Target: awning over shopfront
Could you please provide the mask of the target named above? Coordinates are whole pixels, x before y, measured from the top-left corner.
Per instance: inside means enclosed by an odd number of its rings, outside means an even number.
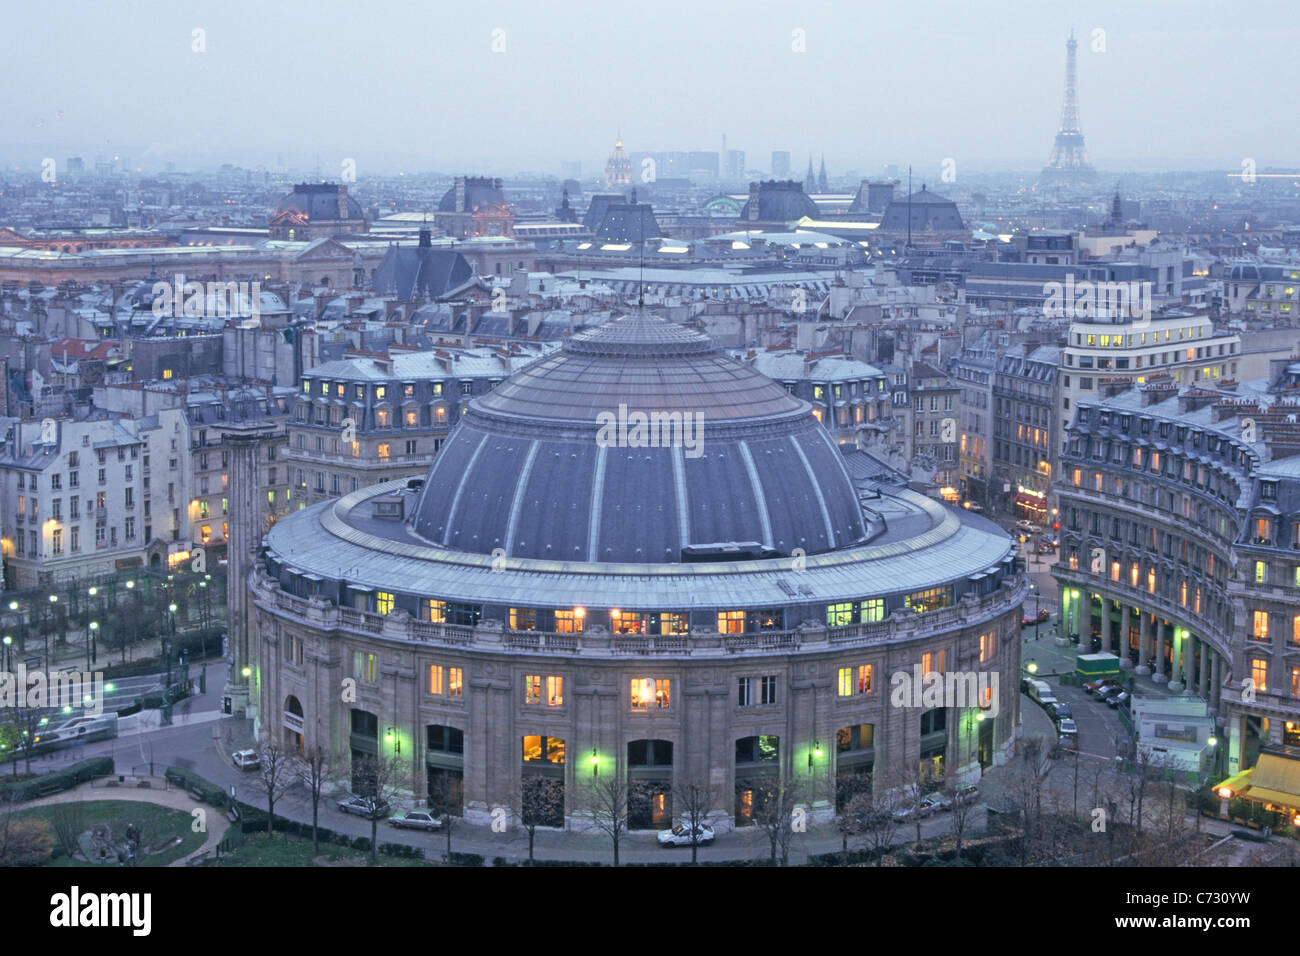
[[[1042,514],[1046,513],[1046,499],[1025,492],[1021,492],[1016,494],[1013,500],[1015,505]]]
[[[1279,809],[1285,808],[1293,812],[1300,811],[1300,752],[1294,755],[1269,752],[1262,752],[1255,767],[1236,774],[1215,786],[1215,792],[1222,797],[1241,797]]]

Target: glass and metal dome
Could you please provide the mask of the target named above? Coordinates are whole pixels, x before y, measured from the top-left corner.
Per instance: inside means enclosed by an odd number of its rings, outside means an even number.
[[[772,555],[813,554],[860,544],[868,535],[856,492],[835,445],[805,403],[751,367],[719,350],[706,336],[641,311],[572,336],[558,353],[530,365],[470,404],[428,473],[412,524],[415,533],[431,543],[458,550],[515,557],[587,562],[671,563],[692,560],[729,548]]]

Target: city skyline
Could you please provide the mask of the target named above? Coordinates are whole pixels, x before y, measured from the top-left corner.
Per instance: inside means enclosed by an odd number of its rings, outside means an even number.
[[[311,7],[312,50],[322,69],[274,68],[293,49],[309,8],[291,2],[270,18],[239,2],[211,10],[184,10],[143,2],[129,23],[114,11],[85,5],[71,26],[15,10],[8,35],[28,39],[5,52],[12,69],[45,77],[25,99],[0,105],[10,136],[0,160],[7,170],[37,169],[42,158],[122,156],[144,171],[218,166],[320,168],[325,179],[347,159],[356,161],[358,175],[464,169],[511,174],[525,168],[555,174],[563,162],[582,161],[586,176],[602,164],[619,129],[628,151],[719,150],[722,139],[764,165],[772,150],[790,150],[795,171],[811,156],[827,155],[833,176],[851,167],[865,174],[889,162],[936,168],[951,158],[959,171],[1037,170],[1058,128],[1064,40],[1073,29],[1079,41],[1079,106],[1094,162],[1101,171],[1238,168],[1245,157],[1264,167],[1285,167],[1300,150],[1300,132],[1262,119],[1277,112],[1268,100],[1286,87],[1285,51],[1294,46],[1295,29],[1254,28],[1231,20],[1205,29],[1207,4],[1157,4],[1135,10],[1112,3],[1047,11],[1011,3],[1000,18],[946,3],[908,12],[852,9],[741,17],[737,10],[680,10],[699,27],[683,31],[670,6],[654,17],[620,16],[583,4],[541,13],[504,4],[465,11],[411,11],[412,28],[391,36],[385,16],[349,23],[350,8],[338,5],[335,18]],[[149,70],[104,71],[103,46],[147,49]],[[60,69],[51,73],[37,52],[53,44],[60,50]],[[422,52],[422,16],[441,39]],[[1205,64],[1250,62],[1251,71],[1204,69]],[[1251,21],[1259,24],[1284,7],[1266,4]],[[597,16],[609,29],[584,33]]]

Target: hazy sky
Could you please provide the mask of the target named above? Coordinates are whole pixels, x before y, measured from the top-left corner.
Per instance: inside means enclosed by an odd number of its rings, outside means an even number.
[[[749,166],[767,169],[771,149],[789,149],[800,172],[810,153],[825,153],[831,172],[911,162],[921,171],[952,156],[958,169],[1039,168],[1049,155],[1062,99],[1065,39],[1072,26],[1078,38],[1081,122],[1093,163],[1103,170],[1236,167],[1249,156],[1261,167],[1300,164],[1300,123],[1295,122],[1297,28],[1294,3],[1134,0],[1073,3],[1044,0],[867,2],[575,2],[261,0],[101,2],[57,1],[5,6],[0,47],[8,78],[0,95],[1,161],[35,169],[43,156],[122,154],[135,165],[290,162],[335,178],[343,158],[355,158],[359,178],[369,169],[557,173],[561,161],[580,160],[594,173],[620,128],[627,149],[718,149],[724,131],[730,148],[745,149]],[[195,29],[205,30],[206,53],[193,52]],[[1104,52],[1093,52],[1094,30],[1104,30]],[[806,52],[794,52],[795,30],[802,30]]]

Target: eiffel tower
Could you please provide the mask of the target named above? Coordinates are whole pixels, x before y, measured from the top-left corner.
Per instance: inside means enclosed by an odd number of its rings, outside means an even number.
[[[1065,91],[1060,124],[1051,156],[1041,175],[1044,181],[1060,183],[1088,182],[1096,179],[1096,172],[1089,162],[1079,121],[1077,90],[1076,56],[1077,42],[1072,31],[1066,45],[1067,54]]]

